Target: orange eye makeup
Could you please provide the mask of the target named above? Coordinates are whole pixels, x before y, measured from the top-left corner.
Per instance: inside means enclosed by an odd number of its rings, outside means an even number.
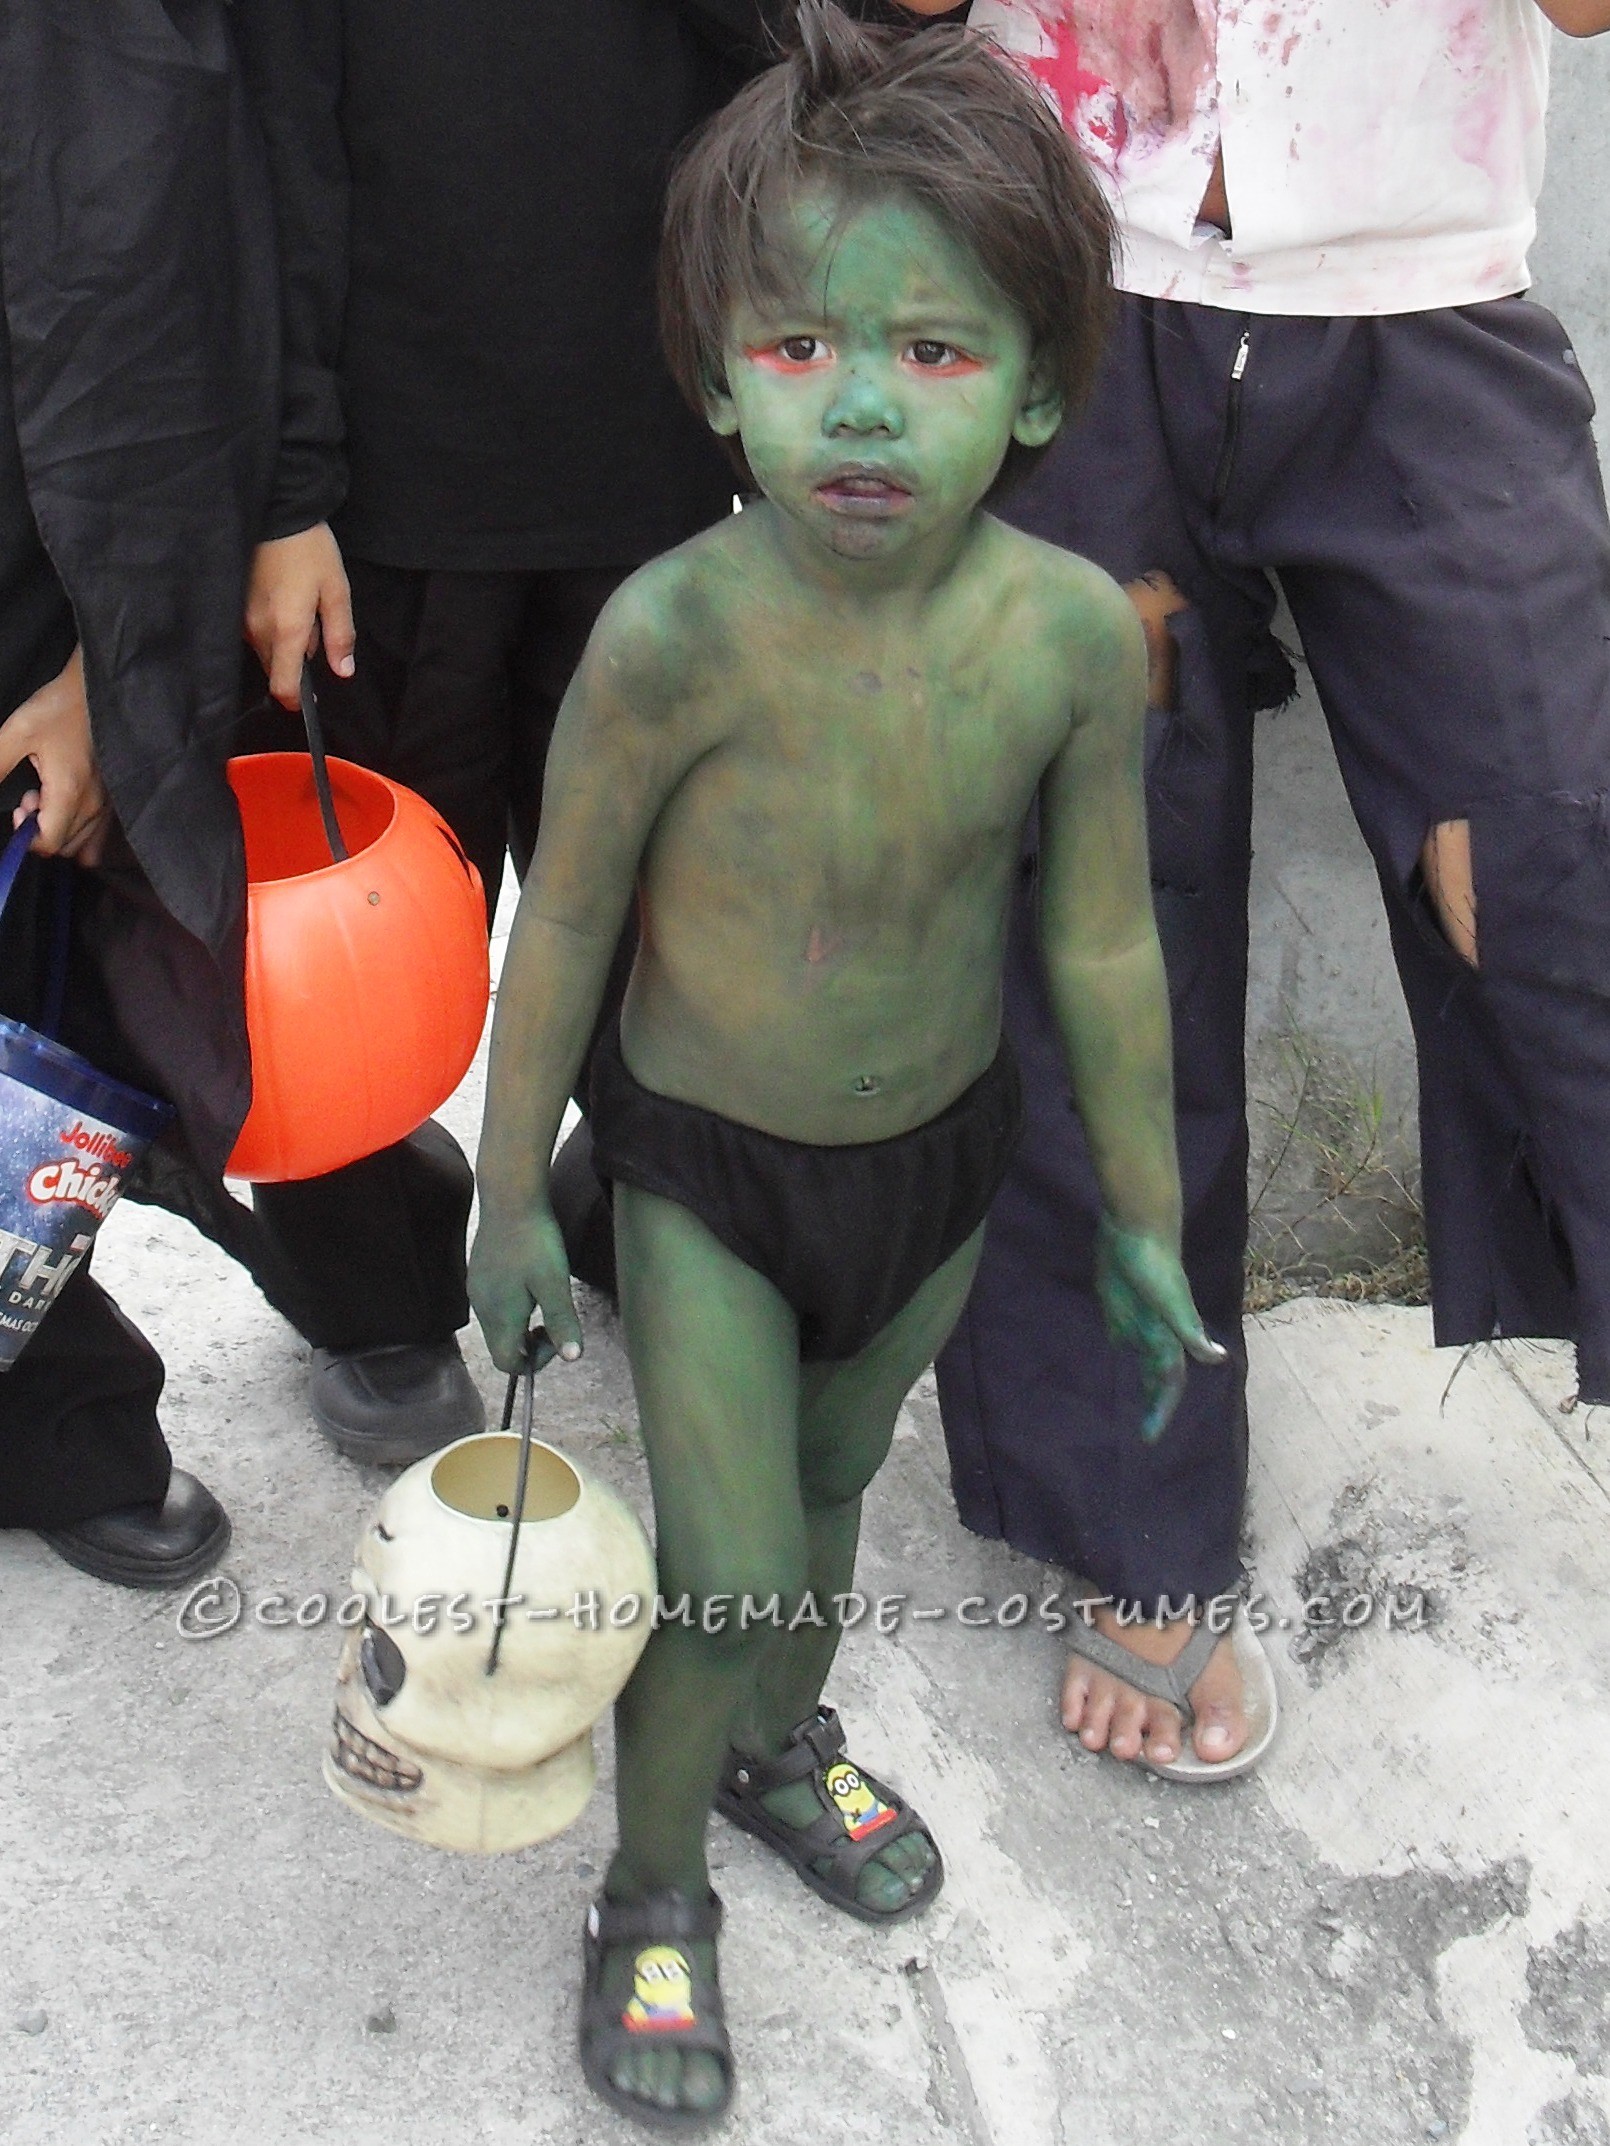
[[[914,371],[931,376],[954,378],[975,374],[983,370],[983,361],[953,346],[928,339],[920,339],[907,346],[902,359]]]
[[[831,346],[817,336],[801,335],[782,338],[778,342],[757,346],[745,346],[744,355],[747,360],[783,374],[799,374],[819,370],[833,362],[834,354]]]

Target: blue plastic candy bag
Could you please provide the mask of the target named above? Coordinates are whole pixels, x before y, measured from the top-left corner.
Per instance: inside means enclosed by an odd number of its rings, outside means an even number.
[[[118,1198],[128,1173],[174,1114],[170,1106],[114,1080],[45,1034],[0,1016],[0,1371],[10,1368],[93,1241],[97,1228]],[[32,817],[15,832],[0,859],[0,913],[4,908],[37,826]],[[58,944],[55,961],[59,969],[66,949]]]

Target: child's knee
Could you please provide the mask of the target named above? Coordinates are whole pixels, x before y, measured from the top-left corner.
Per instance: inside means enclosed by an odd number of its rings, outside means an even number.
[[[848,1450],[841,1449],[801,1461],[801,1494],[806,1509],[814,1513],[855,1502],[863,1495],[885,1461],[892,1443],[893,1427],[892,1422],[886,1435]]]

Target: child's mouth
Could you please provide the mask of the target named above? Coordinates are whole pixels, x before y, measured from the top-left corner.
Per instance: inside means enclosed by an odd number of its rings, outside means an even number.
[[[875,470],[845,469],[828,476],[816,489],[816,495],[831,511],[855,518],[872,519],[888,518],[904,511],[911,504],[912,494],[884,472]]]

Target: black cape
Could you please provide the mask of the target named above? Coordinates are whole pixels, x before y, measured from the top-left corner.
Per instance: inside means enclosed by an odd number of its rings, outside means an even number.
[[[251,549],[262,529],[275,467],[280,339],[273,219],[264,158],[244,97],[226,0],[0,0],[0,278],[10,349],[15,432],[28,507],[77,627],[96,751],[128,847],[104,872],[82,875],[81,906],[126,1053],[119,1067],[177,1103],[187,1145],[208,1173],[221,1170],[250,1098],[242,995],[244,860],[238,818],[222,772],[240,707],[242,598]],[[9,677],[6,712],[45,678]]]

